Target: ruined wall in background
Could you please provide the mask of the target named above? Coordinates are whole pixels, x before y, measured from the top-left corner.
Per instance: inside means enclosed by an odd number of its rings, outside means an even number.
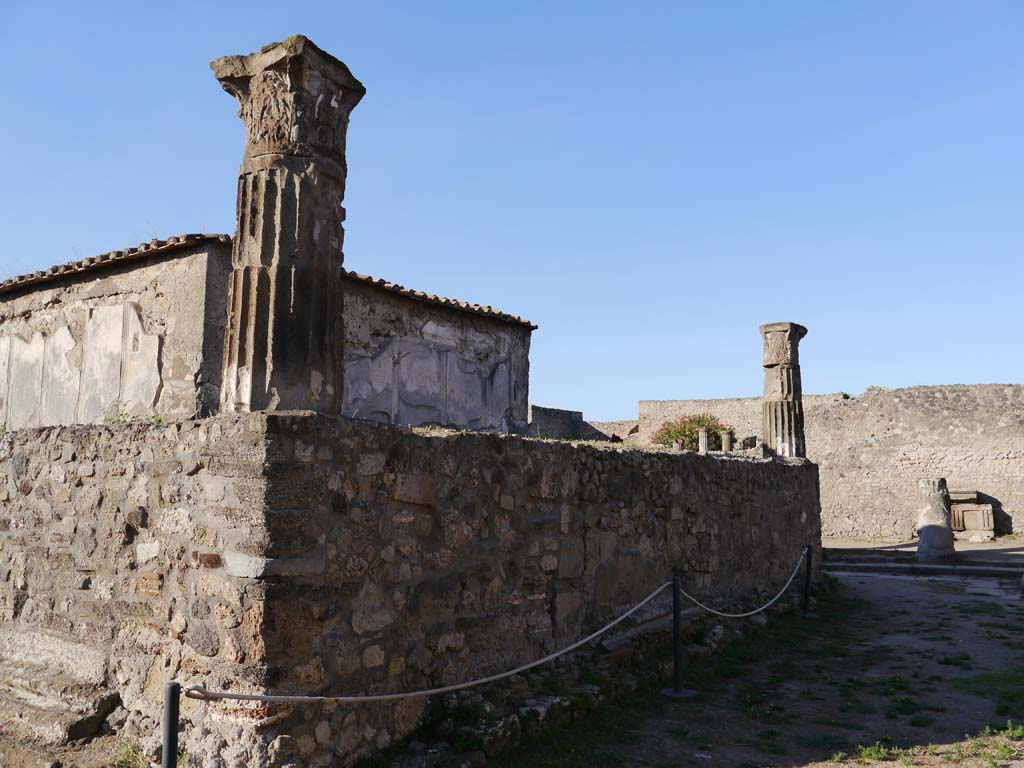
[[[821,466],[823,523],[829,535],[908,539],[921,505],[916,484],[922,478],[946,478],[950,490],[977,490],[993,505],[997,532],[1020,531],[1024,523],[1024,385],[958,385],[896,389],[869,388],[863,395],[826,406],[805,406],[808,454]]]
[[[134,418],[159,417],[168,421],[189,418],[216,404],[220,378],[229,254],[228,244],[210,241],[163,256],[89,271],[0,296],[0,429],[14,430],[29,427],[109,422]]]
[[[763,418],[762,397],[750,398],[731,398],[696,400],[643,400],[639,402],[639,434],[632,438],[640,444],[649,444],[658,428],[667,421],[686,415],[710,413],[734,429],[736,439],[741,440],[745,437],[763,435]],[[842,400],[842,394],[829,395],[803,395],[804,410],[815,405],[832,403]]]
[[[343,276],[345,332],[345,396],[344,415],[399,425],[446,425],[476,430],[524,432],[527,421],[530,331],[528,325],[507,322],[420,301]]]
[[[977,490],[994,506],[997,532],[1020,531],[1024,521],[1024,385],[948,385],[898,389],[870,388],[862,395],[845,400],[842,395],[804,395],[805,430],[808,457],[820,466],[823,533],[828,536],[907,539],[918,514],[917,480],[944,476],[951,489]],[[736,428],[737,437],[762,434],[761,398],[688,401],[640,401],[640,442],[646,442],[662,422],[685,414],[711,412]]]

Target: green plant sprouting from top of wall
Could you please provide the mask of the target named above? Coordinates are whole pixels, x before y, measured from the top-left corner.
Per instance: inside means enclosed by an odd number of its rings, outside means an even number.
[[[111,407],[111,414],[106,418],[105,423],[109,425],[122,425],[140,423],[144,423],[156,425],[160,425],[164,423],[163,417],[157,414],[153,414],[147,417],[138,416],[131,413],[123,402],[119,401],[115,401]]]
[[[706,428],[709,432],[709,450],[721,450],[722,446],[721,432],[732,429],[712,414],[703,414],[685,415],[673,420],[663,423],[653,436],[653,443],[670,446],[677,440],[681,441],[684,449],[696,451],[699,447],[698,431]]]

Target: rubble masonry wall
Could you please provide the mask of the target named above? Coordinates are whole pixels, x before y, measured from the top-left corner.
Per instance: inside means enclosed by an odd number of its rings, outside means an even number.
[[[0,496],[4,533],[0,553],[0,635],[20,635],[103,658],[104,685],[118,691],[129,713],[125,736],[150,740],[157,731],[161,686],[169,679],[246,692],[311,693],[390,693],[465,680],[535,659],[599,626],[668,579],[673,562],[687,565],[687,587],[720,601],[775,589],[786,578],[804,543],[820,544],[817,468],[809,463],[611,450],[482,434],[428,436],[372,423],[302,414],[250,414],[169,425],[55,428],[7,433],[0,442]],[[398,705],[269,707],[183,702],[189,765],[211,765],[215,754],[229,765],[327,765],[386,745],[415,728],[424,700],[414,699]]]

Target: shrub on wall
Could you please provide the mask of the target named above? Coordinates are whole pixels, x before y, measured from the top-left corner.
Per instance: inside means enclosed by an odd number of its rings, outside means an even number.
[[[732,428],[721,422],[714,415],[706,414],[687,415],[663,423],[653,436],[653,443],[670,446],[677,440],[681,440],[685,449],[697,451],[699,447],[698,431],[703,428],[709,429],[709,450],[722,450],[721,431]]]

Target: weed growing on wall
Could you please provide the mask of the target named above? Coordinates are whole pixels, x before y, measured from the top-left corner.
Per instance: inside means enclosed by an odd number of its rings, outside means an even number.
[[[698,450],[698,431],[703,428],[709,429],[709,450],[721,450],[722,446],[721,432],[732,428],[721,422],[715,415],[705,414],[687,415],[663,423],[653,437],[653,443],[670,446],[677,440],[682,441],[683,448],[694,451]]]

